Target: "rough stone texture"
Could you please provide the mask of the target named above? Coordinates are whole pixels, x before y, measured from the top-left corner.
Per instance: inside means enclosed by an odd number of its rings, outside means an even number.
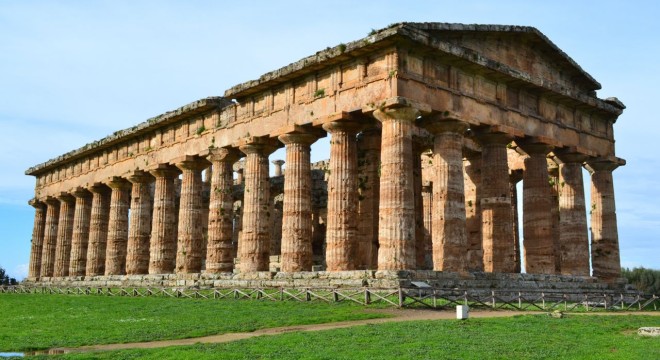
[[[379,196],[379,175],[381,140],[381,131],[377,128],[372,128],[362,131],[358,136],[357,142],[358,160],[358,215],[359,221],[357,225],[359,239],[357,243],[356,268],[361,270],[370,269],[375,269],[377,265],[378,241],[378,218]]]
[[[587,161],[587,168],[591,174],[591,226],[592,236],[591,251],[593,276],[601,280],[609,282],[615,281],[621,277],[620,271],[621,267],[619,253],[618,234],[612,173],[620,164],[614,161],[603,160]]]
[[[324,129],[331,135],[330,146],[330,159],[328,173],[328,182],[327,186],[328,192],[326,238],[326,262],[328,271],[339,271],[352,270],[356,267],[354,261],[356,250],[357,226],[357,205],[358,201],[357,186],[357,149],[356,134],[360,128],[359,124],[348,121],[335,121],[323,125]]]
[[[463,272],[468,270],[466,223],[462,149],[463,145],[463,134],[468,127],[466,123],[452,119],[433,118],[428,122],[424,126],[434,135],[434,154],[433,163],[436,173],[433,179],[433,222],[432,226],[433,256],[434,270],[443,271]]]
[[[522,258],[520,250],[520,234],[519,223],[518,200],[518,189],[517,184],[523,179],[523,170],[511,170],[509,178],[510,180],[510,186],[512,219],[512,223],[514,242],[514,273],[521,273],[521,262]]]
[[[589,243],[582,169],[582,164],[586,157],[576,153],[566,153],[562,154],[555,152],[557,161],[559,162],[559,213],[560,219],[559,223],[561,274],[567,275],[590,276],[589,260]]]
[[[413,171],[413,189],[414,211],[415,235],[415,269],[428,269],[425,267],[426,259],[426,250],[424,220],[424,213],[422,193],[422,153],[427,149],[427,145],[419,139],[413,139],[412,163]]]
[[[178,224],[178,237],[176,259],[176,273],[197,273],[201,271],[203,255],[204,236],[203,232],[202,201],[202,179],[201,172],[207,166],[206,162],[197,158],[185,156],[184,159],[177,161],[176,165],[182,172],[182,177]]]
[[[269,169],[268,162],[268,155],[276,149],[271,141],[261,138],[247,138],[240,144],[239,149],[246,154],[244,173],[244,181],[245,185],[242,214],[242,232],[238,244],[239,272],[267,271],[269,267],[269,238],[270,216],[269,212],[270,186],[268,180]]]
[[[468,152],[463,162],[466,218],[467,252],[468,271],[484,271],[483,259],[482,238],[481,203],[481,153],[473,152]]]
[[[106,183],[111,189],[110,210],[109,215],[105,270],[105,275],[122,275],[126,274],[126,258],[127,252],[129,209],[131,184],[126,180],[119,177],[114,177]]]
[[[311,187],[310,147],[317,137],[311,134],[293,132],[286,134],[280,135],[279,140],[286,145],[286,160],[287,166],[284,187],[284,195],[282,217],[281,271],[286,272],[311,271],[312,262],[312,220]]]
[[[642,327],[638,329],[638,335],[643,336],[659,337],[660,335],[660,327]]]
[[[212,162],[212,173],[209,212],[208,233],[206,265],[206,273],[232,272],[233,268],[233,260],[234,256],[232,243],[233,219],[233,201],[232,197],[233,175],[232,164],[237,161],[240,155],[236,149],[226,148],[211,149],[207,159]]]
[[[86,276],[92,276],[103,275],[105,272],[105,264],[107,244],[110,207],[110,189],[106,186],[102,184],[95,184],[89,189],[92,193],[92,205],[90,219],[90,231],[88,247],[86,268],[85,272]]]
[[[149,255],[151,228],[152,204],[152,197],[150,189],[150,185],[153,181],[153,177],[149,174],[143,171],[136,171],[127,178],[132,184],[131,197],[131,201],[126,263],[126,274],[130,275],[137,274],[147,274],[149,266]]]
[[[548,157],[546,160],[548,165],[549,181],[551,192],[551,204],[550,213],[552,226],[553,246],[555,269],[555,274],[561,274],[561,249],[559,227],[560,220],[559,205],[559,195],[560,189],[559,168],[555,162]]]
[[[42,261],[41,261],[45,231],[47,206],[42,202],[32,198],[28,203],[35,208],[35,214],[34,221],[31,244],[28,278],[35,279],[40,276],[41,265]]]
[[[374,111],[374,116],[382,123],[381,164],[379,214],[379,235],[378,270],[395,270],[414,269],[416,265],[415,246],[415,222],[413,180],[412,141],[412,132],[415,120],[420,114],[420,110],[414,107],[406,106],[402,107],[387,107]]]
[[[424,228],[424,242],[425,246],[424,250],[425,256],[425,260],[423,269],[433,269],[432,246],[432,204],[433,202],[432,187],[430,183],[422,187],[423,218]]]
[[[75,208],[75,198],[69,194],[63,193],[58,198],[60,201],[60,207],[57,238],[53,276],[57,277],[68,276],[69,270],[69,265],[71,250],[71,243],[73,232],[73,224]]]
[[[529,155],[525,160],[525,169],[523,175],[523,225],[525,268],[527,273],[546,274],[555,274],[554,236],[552,232],[552,214],[550,210],[553,206],[552,195],[549,179],[546,157],[551,148],[547,144],[537,143],[522,143],[518,145]]]
[[[90,231],[90,227],[92,203],[92,195],[87,189],[81,188],[77,188],[73,193],[75,200],[75,211],[73,221],[73,230],[70,261],[69,266],[69,276],[84,276],[86,272],[87,254]]]
[[[174,272],[175,265],[177,240],[177,216],[175,202],[176,193],[174,180],[178,173],[177,169],[164,165],[159,165],[155,168],[149,171],[156,179],[155,186],[150,245],[149,274],[162,274]]]

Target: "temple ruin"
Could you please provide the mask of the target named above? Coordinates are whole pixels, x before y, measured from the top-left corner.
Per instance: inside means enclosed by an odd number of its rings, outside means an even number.
[[[620,263],[612,172],[626,162],[615,156],[613,125],[625,107],[617,98],[598,99],[596,92],[602,86],[538,30],[532,27],[433,23],[396,23],[362,39],[330,48],[225,91],[224,96],[204,98],[28,169],[25,174],[36,177],[35,197],[30,202],[35,210],[28,283],[59,284],[223,286],[227,285],[292,286],[379,286],[418,279],[442,286],[442,279],[469,286],[471,281],[544,281],[611,286],[620,282]],[[310,146],[324,136],[329,138],[329,161],[310,164]],[[591,200],[585,201],[583,167],[590,172]],[[516,183],[522,181],[522,213],[518,212]],[[270,153],[285,146],[286,159],[270,159]],[[270,161],[276,166],[275,176],[269,176]]]

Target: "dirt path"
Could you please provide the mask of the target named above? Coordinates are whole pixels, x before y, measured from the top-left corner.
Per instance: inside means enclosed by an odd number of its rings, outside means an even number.
[[[444,311],[417,309],[379,309],[372,312],[388,314],[393,317],[375,319],[348,321],[320,324],[300,325],[262,329],[252,332],[230,333],[193,338],[132,343],[96,345],[73,348],[63,348],[51,349],[46,353],[57,354],[75,352],[104,351],[128,349],[137,349],[158,348],[171,346],[192,345],[198,343],[225,343],[260,336],[276,335],[291,332],[319,331],[344,328],[360,325],[425,320],[456,319],[456,311]],[[531,314],[542,314],[546,312],[518,311],[503,311],[475,310],[470,312],[470,318],[512,317],[516,315]],[[660,316],[660,312],[628,312],[604,313],[571,313],[571,315],[605,315],[609,316],[634,314]]]

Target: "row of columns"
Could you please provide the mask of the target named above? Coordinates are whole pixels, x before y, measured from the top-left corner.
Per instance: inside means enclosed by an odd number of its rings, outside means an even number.
[[[381,134],[365,128],[363,122],[347,119],[324,122],[321,127],[331,136],[327,210],[326,253],[327,271],[373,268],[395,270],[422,268],[425,260],[424,222],[431,223],[433,270],[461,272],[476,268],[489,272],[516,272],[515,234],[506,146],[514,139],[509,133],[491,129],[474,132],[482,147],[481,154],[463,154],[463,140],[468,124],[446,114],[427,116],[419,122],[421,111],[415,107],[394,105],[375,110],[372,115],[381,123]],[[206,245],[206,272],[224,272],[233,270],[232,237],[232,165],[245,153],[242,228],[238,251],[240,272],[269,270],[270,228],[268,157],[278,146],[274,139],[248,137],[231,148],[211,149],[205,159],[187,156],[175,162],[176,167],[161,165],[146,172],[138,170],[126,178],[113,178],[104,186],[100,184],[33,204],[36,209],[30,276],[61,276],[201,272],[204,242]],[[310,271],[312,262],[312,224],[310,146],[321,135],[317,129],[294,126],[277,138],[286,146],[287,173],[285,177],[282,222],[282,272]],[[557,267],[553,240],[552,193],[549,185],[546,158],[552,146],[528,139],[516,142],[527,155],[523,177],[523,226],[526,264],[528,273],[553,273]],[[586,158],[573,152],[555,151],[560,177],[559,241],[561,272],[573,275],[589,275],[588,242],[581,167]],[[587,168],[592,172],[592,247],[594,275],[606,279],[618,277],[618,244],[611,173],[617,165],[610,161],[590,161]],[[433,195],[423,195],[418,149],[413,145],[413,131],[418,124],[433,134]],[[201,170],[212,164],[208,232],[204,234]],[[175,203],[174,179],[182,173],[178,221]],[[423,214],[424,203],[432,202],[430,214]],[[148,186],[155,180],[154,199]]]

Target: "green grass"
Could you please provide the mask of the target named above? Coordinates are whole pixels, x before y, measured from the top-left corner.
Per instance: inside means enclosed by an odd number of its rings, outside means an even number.
[[[346,303],[337,304],[278,302],[251,300],[217,300],[152,297],[139,298],[125,297],[25,294],[0,294],[0,352],[46,349],[56,347],[75,347],[85,345],[187,338],[231,332],[248,332],[263,328],[384,317],[385,315],[367,312],[364,307]]]
[[[225,344],[199,345],[142,350],[132,350],[65,355],[60,358],[73,359],[97,358],[102,359],[325,359],[660,359],[660,339],[639,337],[636,333],[637,328],[644,326],[656,326],[660,324],[660,318],[655,316],[612,316],[572,315],[562,319],[551,318],[545,315],[526,315],[509,318],[471,319],[465,321],[447,320],[378,324],[318,332],[290,333],[274,336],[264,336]]]

